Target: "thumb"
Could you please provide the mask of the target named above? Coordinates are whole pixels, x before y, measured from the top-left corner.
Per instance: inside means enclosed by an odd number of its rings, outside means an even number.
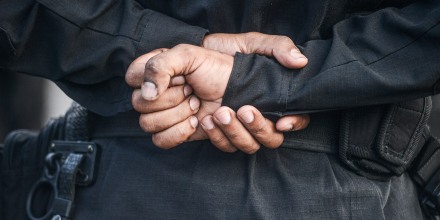
[[[278,35],[269,35],[256,32],[247,33],[245,38],[242,38],[245,42],[242,43],[247,46],[242,47],[247,50],[245,53],[256,53],[261,55],[270,56],[274,57],[277,61],[285,67],[295,69],[303,68],[308,62],[308,60],[300,51],[289,37]]]
[[[285,132],[292,131],[296,131],[304,129],[308,126],[310,122],[310,118],[308,114],[304,114],[302,115],[288,115],[284,116],[277,120],[276,125],[276,129],[279,131]]]
[[[300,51],[296,46],[292,45],[289,46],[284,48],[277,47],[273,49],[273,55],[276,59],[277,61],[281,63],[284,67],[294,69],[298,69],[302,68],[306,66],[308,62],[308,60]]]
[[[269,35],[257,32],[248,32],[250,33],[232,34],[216,33],[207,35],[203,40],[202,45],[205,48],[222,52],[233,56],[237,52],[248,54],[258,54],[273,57],[281,64],[285,67],[295,69],[302,68],[307,64],[308,60],[300,51],[289,37],[278,35]]]
[[[173,77],[184,76],[188,84],[193,86],[194,91],[199,91],[200,88],[191,84],[196,80],[189,80],[186,76],[195,72],[209,56],[206,54],[208,50],[196,46],[184,44],[180,44],[149,59],[147,63],[144,65],[143,78],[143,82],[141,90],[142,96],[144,99],[149,101],[156,100],[169,86]],[[208,76],[208,74],[204,74],[204,76]],[[212,84],[206,83],[212,86]]]
[[[134,88],[141,88],[142,85],[144,81],[144,72],[146,63],[153,57],[169,49],[162,48],[161,49],[157,49],[143,55],[135,59],[129,66],[126,72],[125,76],[125,80],[128,85]]]

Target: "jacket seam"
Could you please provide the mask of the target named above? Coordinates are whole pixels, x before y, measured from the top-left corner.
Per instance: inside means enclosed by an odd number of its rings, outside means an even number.
[[[365,65],[368,66],[369,66],[381,61],[382,60],[404,49],[410,46],[416,42],[421,38],[424,36],[431,30],[440,24],[440,22],[438,22],[432,26],[425,31],[417,37],[410,42],[395,50],[385,55],[378,59],[367,64]]]
[[[102,30],[99,30],[95,28],[88,26],[81,26],[81,25],[65,16],[62,16],[60,13],[53,9],[38,1],[39,3],[40,4],[48,10],[62,19],[81,29],[83,29],[98,33],[114,37],[122,37],[133,40],[133,41],[140,42],[142,38],[142,36],[145,30],[146,25],[143,21],[141,24],[142,25],[143,23],[144,29],[143,27],[144,30],[140,31],[141,33],[139,37],[139,39],[126,35],[122,34],[115,34],[106,32]],[[63,7],[65,10],[64,6],[60,6]]]

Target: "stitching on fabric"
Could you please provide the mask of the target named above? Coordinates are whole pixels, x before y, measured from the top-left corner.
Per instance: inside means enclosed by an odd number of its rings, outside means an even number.
[[[284,101],[283,106],[283,112],[287,111],[287,104],[290,97],[290,94],[294,94],[293,93],[291,90],[293,85],[292,81],[293,77],[290,77],[289,76],[288,80],[285,79],[286,76],[283,74],[281,74],[282,78],[282,82],[287,81],[288,85],[287,86],[288,91],[286,96],[285,94],[285,97],[284,100],[281,100],[281,99],[283,96],[282,95],[286,93],[283,93],[283,92],[286,86],[283,85],[283,89],[281,90],[279,95],[280,99],[279,102],[280,101]],[[293,76],[293,74],[291,75]]]
[[[344,63],[340,64],[330,67],[329,68],[324,70],[323,72],[329,71],[330,70],[334,68],[335,68],[349,64],[353,62],[361,62],[358,60],[352,60],[348,61]]]
[[[389,142],[390,138],[391,128],[394,127],[394,121],[396,114],[397,108],[393,107],[393,109],[391,113],[387,124],[385,129],[385,133],[384,137],[386,141],[384,144],[383,149],[382,146],[378,146],[380,147],[380,152],[384,154],[389,155],[389,152],[388,154],[390,144]],[[393,158],[397,158],[398,157],[394,157],[391,155]]]
[[[83,27],[78,24],[70,19],[67,18],[63,16],[59,13],[53,9],[47,6],[45,5],[47,4],[41,3],[39,0],[39,3],[50,11],[54,14],[66,21],[77,27],[81,29],[84,29],[99,33],[110,36],[117,37],[124,37],[132,40],[138,42],[140,42],[141,38],[140,39],[136,39],[132,37],[126,35],[118,34],[113,34],[109,33],[87,26]],[[64,7],[65,10],[67,10],[63,5],[61,6]],[[143,32],[146,30],[142,31]],[[142,37],[142,34],[141,35]]]
[[[430,158],[427,162],[427,164],[426,162],[420,170],[419,173],[420,177],[421,175],[424,179],[428,178],[425,176],[425,172],[424,172],[425,170],[431,163],[434,158],[437,157],[437,156],[440,152],[440,150],[436,150],[436,151]]]
[[[420,126],[427,120],[426,117],[425,109],[427,108],[426,97],[424,100],[423,110],[424,109],[422,112],[414,111],[421,114],[422,114],[418,122],[415,130],[413,134],[410,138],[407,148],[403,153],[398,153],[391,149],[386,146],[389,146],[389,142],[386,144],[388,145],[385,145],[385,151],[380,151],[382,152],[386,155],[390,157],[395,159],[400,160],[404,163],[406,163],[412,158],[408,156],[410,155],[414,152],[414,148],[417,147],[417,143],[419,142],[419,137],[421,132],[423,132],[423,126]],[[399,106],[397,106],[397,108],[414,112],[413,110]],[[395,116],[395,112],[393,111],[393,121]],[[386,137],[388,141],[389,141],[389,134]],[[386,130],[390,131],[390,128]]]
[[[423,113],[423,109],[422,111],[417,111],[419,110],[412,109],[398,105],[397,107],[400,109],[412,112],[414,112],[422,114]]]
[[[400,48],[395,50],[395,51],[388,53],[390,54],[385,55],[377,60],[371,62],[366,65],[367,66],[371,65],[380,61],[408,47],[417,41],[425,35],[432,29],[439,25],[440,23],[440,22],[438,22],[424,32],[419,36],[417,37],[412,41]]]
[[[374,64],[404,49],[407,47],[408,47],[417,41],[425,35],[432,29],[433,29],[440,24],[440,22],[438,22],[435,24],[427,30],[413,40],[411,41],[407,44],[387,54],[376,60],[366,64],[365,66],[369,66]],[[351,60],[344,63],[333,66],[323,71],[324,72],[331,69],[336,68],[341,66],[346,65],[353,62],[361,62],[358,60]]]

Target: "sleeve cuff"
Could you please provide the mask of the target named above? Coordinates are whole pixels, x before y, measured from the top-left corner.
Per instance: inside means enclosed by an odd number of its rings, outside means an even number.
[[[289,87],[289,78],[292,73],[283,67],[274,60],[270,58],[263,56],[251,54],[250,55],[237,53],[235,56],[234,65],[222,102],[222,104],[236,110],[245,105],[252,105],[258,109],[266,115],[280,115],[285,111],[287,98]]]

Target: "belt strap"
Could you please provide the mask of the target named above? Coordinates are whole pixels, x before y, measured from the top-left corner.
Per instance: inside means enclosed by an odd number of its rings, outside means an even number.
[[[91,138],[95,139],[104,138],[127,137],[151,137],[151,134],[145,132],[140,128],[139,124],[139,120],[140,114],[134,111],[127,111],[129,112],[120,113],[114,116],[108,117],[101,116],[94,114],[90,114],[90,132]]]
[[[412,177],[422,190],[419,197],[422,206],[428,214],[429,213],[435,216],[440,216],[440,142],[435,138],[431,136],[426,142],[416,162],[412,168],[410,172]]]
[[[285,133],[285,140],[281,147],[318,152],[332,153],[337,152],[337,148],[339,139],[339,127],[340,121],[339,112],[328,112],[326,113],[318,113],[311,115],[311,121],[307,129],[299,131]],[[139,125],[139,113],[132,111],[121,113],[111,117],[105,117],[94,114],[90,118],[91,123],[90,132],[92,139],[109,138],[124,137],[122,138],[139,137],[151,137],[151,135],[142,130]]]

